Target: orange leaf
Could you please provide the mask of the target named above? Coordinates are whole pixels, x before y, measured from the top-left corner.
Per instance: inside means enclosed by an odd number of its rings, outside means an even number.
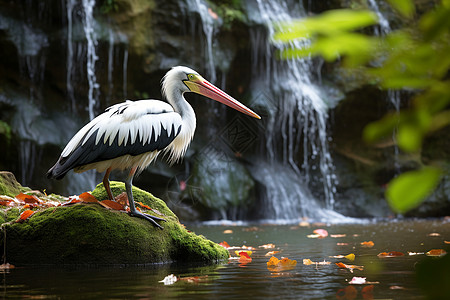
[[[269,252],[264,255],[267,256],[273,256],[273,255],[278,253],[281,251],[269,251]]]
[[[379,253],[377,256],[381,258],[388,258],[395,257],[404,256],[404,253],[396,251],[392,251],[387,253],[385,252]]]
[[[183,281],[185,281],[189,283],[193,283],[198,284],[196,283],[207,281],[208,279],[208,275],[203,275],[205,276],[196,276],[182,277],[178,278],[178,280]]]
[[[291,270],[296,266],[297,262],[296,260],[292,260],[287,258],[288,257],[282,257],[281,261],[275,257],[271,257],[267,263],[267,269],[268,267],[269,271],[276,272]]]
[[[73,204],[83,202],[79,199],[74,199],[76,198],[72,199],[69,201],[63,204],[62,205],[62,206],[71,205]]]
[[[372,241],[365,241],[360,243],[362,247],[367,248],[372,248],[374,246],[374,242]]]
[[[303,264],[306,265],[311,265],[315,263],[310,260],[312,259],[303,259]]]
[[[124,206],[125,206],[129,205],[128,201],[128,197],[126,193],[124,192],[122,192],[122,193],[115,197],[115,201]]]
[[[445,255],[446,253],[446,251],[442,249],[433,249],[427,252],[426,253],[427,256],[439,257]]]
[[[227,249],[228,248],[231,246],[225,241],[224,241],[220,243],[219,244],[219,245]]]
[[[17,199],[26,203],[31,203],[40,204],[41,202],[41,200],[37,197],[33,195],[29,195],[22,193],[21,193],[15,197]]]
[[[258,247],[265,249],[271,249],[275,248],[275,245],[271,243],[267,244],[261,245]]]
[[[100,202],[99,203],[104,207],[116,210],[125,210],[125,208],[120,204],[114,201],[110,200],[104,200]]]
[[[26,210],[25,212],[24,210],[16,221],[16,223],[22,223],[29,218],[34,214],[34,211],[30,210]]]
[[[355,269],[363,271],[362,270],[365,268],[362,266],[352,265],[348,265],[341,262],[337,263],[334,263],[340,268],[348,269],[348,270],[353,273],[354,268]]]
[[[143,208],[150,210],[152,209],[147,205],[146,205],[141,202],[135,202],[138,204]]]
[[[240,258],[239,261],[241,263],[248,263],[252,261],[252,259],[246,251],[242,251],[240,252],[239,253]],[[251,251],[250,252],[251,254]]]
[[[343,289],[339,289],[336,294],[336,298],[339,300],[351,300],[356,299],[357,295],[357,291],[355,287],[350,285]]]
[[[91,203],[97,203],[98,201],[93,195],[88,192],[85,192],[81,194],[80,193],[79,198],[82,200],[80,201]]]

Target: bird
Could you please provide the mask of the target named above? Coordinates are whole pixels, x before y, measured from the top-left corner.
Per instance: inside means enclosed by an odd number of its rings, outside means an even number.
[[[109,176],[113,170],[127,171],[128,175],[124,181],[129,205],[129,213],[132,217],[136,217],[148,220],[157,228],[164,229],[157,221],[167,221],[164,219],[140,212],[135,207],[132,190],[132,182],[134,177],[145,169],[157,158],[160,153],[164,154],[171,166],[185,155],[187,149],[193,138],[196,127],[196,115],[191,105],[186,101],[184,94],[190,92],[199,94],[222,103],[234,109],[257,119],[262,119],[259,115],[205,79],[197,72],[188,67],[182,66],[175,66],[166,73],[162,80],[162,95],[168,102],[150,99],[132,101],[128,100],[111,106],[79,130],[66,145],[56,163],[46,172],[49,179],[62,179],[72,168],[77,174],[94,168],[100,173],[105,172],[103,179],[103,184],[110,200],[114,200],[113,194],[110,187]]]

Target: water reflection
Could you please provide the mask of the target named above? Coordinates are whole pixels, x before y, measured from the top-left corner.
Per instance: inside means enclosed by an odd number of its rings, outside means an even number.
[[[231,246],[251,246],[256,248],[251,255],[253,261],[245,263],[234,260],[215,265],[203,266],[187,264],[133,266],[48,266],[18,267],[2,275],[2,285],[1,294],[2,298],[15,298],[114,299],[193,298],[200,299],[223,298],[238,298],[265,299],[269,298],[290,299],[369,299],[373,298],[422,299],[415,277],[415,266],[418,261],[424,259],[424,255],[407,256],[408,251],[421,253],[440,248],[448,250],[444,241],[449,239],[450,225],[442,220],[435,221],[395,222],[360,225],[341,225],[323,226],[331,235],[322,239],[306,238],[316,227],[257,225],[259,226],[208,226],[202,225],[188,226],[192,230],[217,242],[227,241]],[[272,272],[266,267],[269,257],[266,253],[274,250],[281,251],[275,254],[276,258],[286,257],[297,260],[297,265],[291,270]],[[339,269],[334,263],[341,261],[365,267],[363,271],[356,270],[352,273],[345,269]],[[390,251],[401,251],[407,255],[400,257],[381,259],[376,254]],[[170,273],[183,278],[170,286],[159,282]],[[356,256],[354,263],[330,257],[340,254],[346,255],[353,252]],[[370,284],[360,285],[347,284],[354,276],[365,277]],[[305,265],[301,262],[307,258],[315,262],[326,260],[332,263],[328,265]],[[372,248],[361,247],[361,242],[371,240],[375,243]],[[259,246],[274,243],[276,248],[266,249]],[[223,233],[230,229],[233,233]],[[430,232],[439,234],[430,236]]]

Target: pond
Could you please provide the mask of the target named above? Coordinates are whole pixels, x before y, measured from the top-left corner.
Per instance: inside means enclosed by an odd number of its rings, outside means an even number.
[[[134,266],[41,266],[17,267],[3,273],[1,294],[4,298],[75,299],[123,299],[182,298],[209,299],[213,298],[290,299],[423,299],[422,292],[416,285],[415,264],[426,257],[425,253],[432,249],[449,249],[445,241],[450,241],[450,223],[446,220],[416,220],[409,221],[369,222],[361,224],[341,224],[337,225],[315,224],[276,225],[254,224],[238,225],[230,223],[219,225],[198,224],[186,226],[191,230],[216,242],[226,241],[229,245],[254,247],[250,262],[241,262],[237,259],[210,266],[200,266],[187,263],[183,264]],[[265,255],[270,251],[281,251],[273,255],[278,258],[285,257],[297,261],[297,265],[289,270],[271,271],[266,267],[270,257]],[[329,235],[324,238],[308,238],[316,228],[325,229]],[[380,252],[401,251],[405,256],[386,258],[377,257]],[[171,273],[183,279],[169,285],[159,282]],[[355,268],[353,272],[337,267],[338,262],[364,267],[363,271]],[[348,282],[354,277],[366,277],[367,284],[351,286]],[[303,259],[309,259],[314,262],[330,262],[330,264],[303,265]],[[355,261],[331,256],[345,255],[355,253]],[[373,247],[367,249],[360,244],[366,241],[373,241]],[[259,246],[273,244],[276,248],[268,249]],[[236,257],[235,250],[229,250]],[[408,255],[411,251],[418,255]]]

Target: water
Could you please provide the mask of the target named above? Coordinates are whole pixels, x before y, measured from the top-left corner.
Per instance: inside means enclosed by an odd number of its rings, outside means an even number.
[[[422,252],[446,247],[443,241],[448,239],[450,232],[450,223],[440,220],[430,221],[399,221],[361,224],[357,225],[348,224],[327,226],[323,224],[311,225],[310,227],[261,225],[236,226],[232,224],[221,226],[192,225],[187,228],[218,242],[226,241],[232,246],[251,246],[256,248],[252,254],[253,260],[246,264],[232,261],[210,266],[204,266],[192,263],[184,264],[141,266],[60,266],[56,267],[42,266],[15,268],[3,274],[1,294],[5,298],[37,298],[42,299],[67,298],[80,299],[87,298],[110,299],[145,299],[149,298],[170,299],[175,298],[198,299],[336,299],[341,290],[349,286],[348,281],[355,277],[366,277],[367,281],[379,283],[373,283],[373,299],[423,299],[422,294],[417,285],[414,272],[416,262],[423,260],[425,255],[405,256],[386,259],[377,258],[377,254],[385,251]],[[277,273],[269,271],[266,264],[269,259],[265,254],[272,250],[282,251],[275,255],[278,259],[282,256],[297,260],[297,264],[294,269]],[[171,273],[180,277],[199,276],[197,282],[178,281],[172,285],[164,285],[158,282]],[[317,239],[306,238],[317,227],[326,229],[331,234],[345,234],[345,237]],[[365,267],[363,271],[355,270],[353,274],[346,270],[338,268],[334,263],[341,262]],[[303,259],[310,259],[315,262],[326,260],[332,264],[323,266],[303,265]],[[329,257],[341,254],[346,255],[353,252],[357,257],[354,262]],[[375,244],[373,248],[362,248],[359,243],[372,240]],[[275,249],[264,250],[258,246],[274,243]],[[364,286],[355,285],[358,294],[356,299],[363,299],[361,291]],[[441,236],[429,236],[430,233],[439,233]],[[226,234],[223,230],[232,230],[232,234]],[[336,243],[349,243],[340,246]]]
[[[252,169],[252,173],[266,189],[263,199],[272,209],[267,211],[267,215],[277,219],[295,219],[304,216],[319,218],[323,214],[323,210],[333,210],[337,180],[333,172],[334,168],[329,146],[329,138],[327,133],[328,105],[324,89],[318,87],[316,68],[310,58],[294,58],[286,60],[278,59],[278,52],[291,47],[301,48],[308,44],[306,40],[294,41],[288,45],[272,40],[277,24],[306,16],[306,12],[301,5],[287,1],[282,2],[258,0],[254,2],[249,0],[247,10],[251,21],[264,25],[267,29],[266,36],[259,28],[251,32],[253,76],[252,89],[259,92],[255,97],[254,104],[264,106],[268,111],[265,117],[264,142],[261,152],[263,156]],[[269,169],[277,169],[277,172],[268,172],[264,177],[260,175],[260,164],[269,160]],[[306,210],[307,205],[315,209]],[[273,184],[276,182],[287,184]]]

